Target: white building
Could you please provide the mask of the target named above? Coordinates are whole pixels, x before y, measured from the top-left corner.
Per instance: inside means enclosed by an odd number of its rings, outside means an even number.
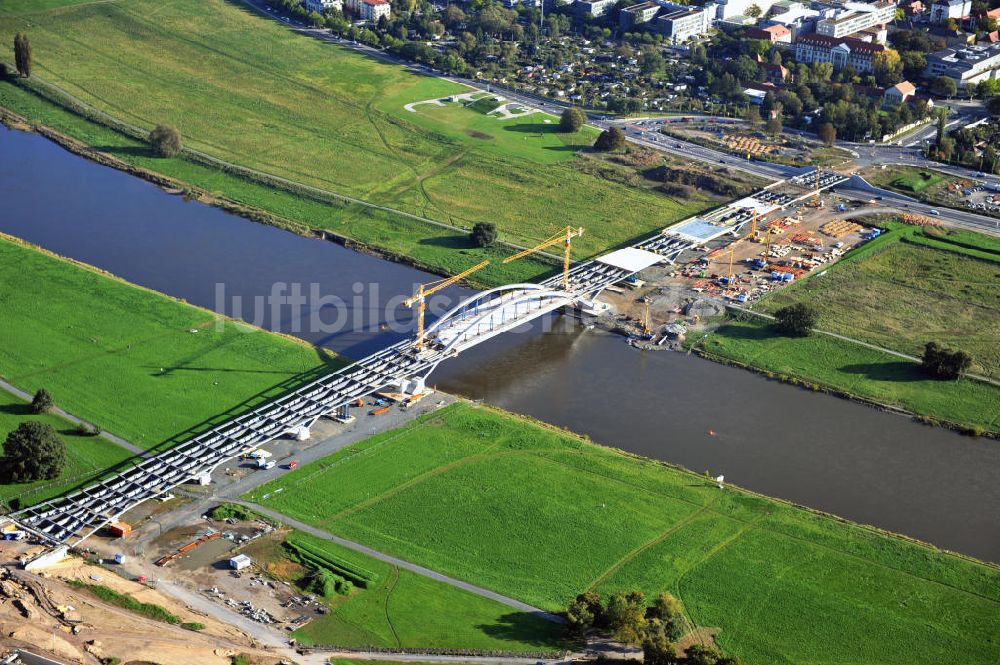
[[[389,19],[391,12],[391,5],[388,0],[346,0],[345,6],[358,18],[365,21],[376,22],[383,16]]]
[[[835,70],[839,70],[849,64],[857,73],[868,73],[874,71],[874,55],[886,50],[882,44],[875,44],[850,37],[842,38],[837,38],[825,35],[812,34],[800,36],[795,43],[795,60],[801,63],[824,62],[831,62]]]
[[[740,16],[746,16],[748,9],[752,6],[758,7],[761,11],[761,18],[766,15],[777,0],[717,0],[717,7],[716,18],[723,20],[734,18]]]
[[[245,554],[240,554],[229,559],[229,567],[234,570],[242,570],[248,567],[252,564],[252,559]]]
[[[816,33],[833,37],[845,37],[878,25],[886,25],[895,20],[896,4],[895,0],[880,0],[872,3],[846,2],[840,7],[826,10],[822,19],[816,23]]]
[[[948,48],[927,55],[927,68],[924,73],[926,77],[946,76],[953,79],[960,89],[971,83],[978,83],[984,80],[1000,78],[1000,42],[993,44],[972,46],[961,48]]]
[[[660,5],[650,0],[622,9],[619,14],[619,24],[622,29],[627,31],[632,29],[636,26],[644,24],[652,21],[661,9]]]
[[[669,40],[671,44],[676,45],[699,37],[708,33],[716,16],[717,8],[716,3],[708,3],[702,7],[678,5],[669,2],[659,1],[659,5],[666,11],[656,19],[656,25],[657,31]]]
[[[577,0],[575,4],[575,9],[578,14],[593,17],[600,17],[606,14],[616,5],[618,0]]]
[[[314,11],[322,14],[329,10],[343,10],[343,0],[305,0],[305,9],[311,12]]]
[[[971,0],[936,0],[931,7],[930,20],[934,23],[943,23],[950,19],[960,20],[970,15],[971,11]]]
[[[793,39],[799,35],[815,32],[817,23],[820,17],[820,12],[799,2],[791,2],[787,0],[780,0],[773,5],[769,17],[759,25],[763,28],[773,25],[782,25],[789,29]]]

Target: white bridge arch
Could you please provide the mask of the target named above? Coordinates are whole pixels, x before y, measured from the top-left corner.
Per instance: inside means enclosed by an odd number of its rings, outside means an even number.
[[[507,285],[479,292],[467,298],[451,309],[434,322],[425,333],[426,340],[441,349],[444,356],[451,355],[496,335],[510,330],[528,321],[576,301],[580,295],[549,286],[529,283]]]

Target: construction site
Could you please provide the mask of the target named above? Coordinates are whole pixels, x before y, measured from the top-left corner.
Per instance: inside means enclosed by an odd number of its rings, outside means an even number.
[[[821,274],[825,267],[839,260],[844,254],[881,234],[881,229],[866,223],[866,219],[887,211],[876,198],[860,203],[825,191],[833,176],[818,170],[788,181],[774,190],[766,190],[708,215],[670,228],[666,233],[692,240],[690,246],[671,264],[662,264],[643,271],[642,278],[629,279],[608,289],[602,298],[610,303],[615,313],[613,327],[644,348],[677,348],[690,331],[723,314],[726,308],[748,306],[764,296],[812,273]],[[914,218],[910,223],[934,222]]]

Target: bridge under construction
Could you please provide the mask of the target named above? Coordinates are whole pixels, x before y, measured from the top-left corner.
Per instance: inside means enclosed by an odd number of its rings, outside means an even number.
[[[313,424],[323,416],[336,416],[364,397],[388,389],[411,394],[422,393],[427,376],[443,361],[485,341],[562,308],[598,311],[597,298],[606,288],[660,262],[675,262],[681,253],[704,242],[669,229],[636,244],[571,267],[568,262],[569,228],[565,271],[539,283],[519,283],[481,291],[464,300],[424,329],[422,323],[416,338],[403,340],[211,429],[153,457],[142,460],[127,470],[79,491],[22,510],[10,516],[23,528],[51,543],[76,546],[138,504],[168,492],[179,485],[211,474],[220,464],[282,436],[306,437]],[[748,206],[777,206],[765,189],[758,200],[751,196],[714,213],[719,230],[732,229],[732,217],[742,221]],[[824,189],[843,181],[842,175],[824,175]],[[423,289],[415,300],[423,304]]]

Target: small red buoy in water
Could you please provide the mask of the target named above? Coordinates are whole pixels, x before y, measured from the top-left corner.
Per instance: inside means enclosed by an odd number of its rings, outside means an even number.
[[[708,432],[710,436],[715,436],[716,434],[715,430],[714,429],[710,429]]]

